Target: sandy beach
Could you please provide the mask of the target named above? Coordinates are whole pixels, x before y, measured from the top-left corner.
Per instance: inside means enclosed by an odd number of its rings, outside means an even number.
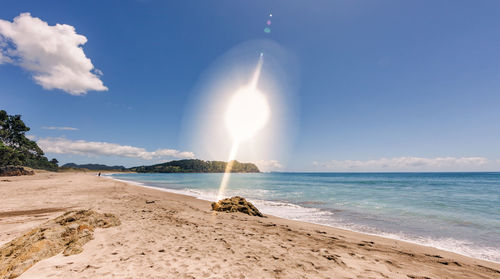
[[[61,254],[38,262],[17,278],[500,278],[500,264],[466,257],[453,253],[396,240],[367,235],[329,227],[287,220],[271,216],[264,218],[247,216],[241,213],[212,213],[209,202],[190,197],[138,186],[98,176],[93,173],[62,173],[38,172],[35,176],[0,177],[0,245],[4,245],[35,227],[70,210],[79,209],[90,209],[103,213],[112,213],[120,219],[121,225],[108,228],[97,228],[94,233],[94,239],[85,244],[81,253],[68,256]]]

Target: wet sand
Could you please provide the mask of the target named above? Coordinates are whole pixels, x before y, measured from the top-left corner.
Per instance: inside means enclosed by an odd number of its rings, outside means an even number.
[[[94,239],[84,245],[82,253],[69,256],[59,255],[40,261],[18,278],[500,278],[500,264],[479,260],[440,250],[396,240],[362,234],[334,228],[272,217],[264,218],[247,216],[241,213],[212,213],[209,202],[190,197],[147,188],[96,176],[92,173],[58,173],[40,172],[33,176],[9,177],[0,179],[0,246],[45,222],[73,209],[91,209],[104,213],[112,213],[120,219],[121,226],[95,230]]]

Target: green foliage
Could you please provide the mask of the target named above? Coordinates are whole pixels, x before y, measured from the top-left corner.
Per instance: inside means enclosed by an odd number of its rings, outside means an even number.
[[[21,115],[8,115],[5,110],[0,110],[0,166],[11,165],[21,165],[39,169],[53,170],[57,170],[57,163],[49,162],[42,151],[35,142],[29,139],[25,135],[25,133],[30,130],[21,119]]]
[[[142,166],[130,168],[129,170],[142,173],[221,173],[225,172],[227,164],[226,162],[218,161],[205,161],[197,159],[188,159],[186,160],[178,160],[160,164],[149,166]],[[231,172],[235,172],[251,173],[260,172],[256,165],[252,163],[241,163],[237,161],[233,161]]]
[[[0,140],[0,166],[11,165],[20,165],[22,161],[22,154],[18,152],[15,151],[13,147],[5,146]]]

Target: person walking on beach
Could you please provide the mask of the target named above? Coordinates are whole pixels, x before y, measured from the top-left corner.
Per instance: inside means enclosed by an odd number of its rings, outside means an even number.
[[[99,172],[98,175],[99,178],[101,176],[101,172]]]

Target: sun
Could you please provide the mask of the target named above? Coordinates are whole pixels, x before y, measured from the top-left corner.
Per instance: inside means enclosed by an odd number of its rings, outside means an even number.
[[[228,130],[236,142],[248,139],[255,135],[258,131],[264,127],[268,121],[270,114],[270,108],[266,96],[256,88],[252,86],[247,86],[239,89],[231,98],[226,111],[226,125]]]
[[[224,196],[225,190],[228,184],[232,166],[236,157],[240,143],[252,137],[267,124],[270,114],[270,107],[266,97],[261,91],[259,91],[257,86],[261,71],[263,60],[263,55],[261,52],[257,67],[249,84],[241,87],[233,94],[229,101],[225,117],[226,127],[233,138],[233,142],[224,174],[218,191],[217,200],[219,200]]]

